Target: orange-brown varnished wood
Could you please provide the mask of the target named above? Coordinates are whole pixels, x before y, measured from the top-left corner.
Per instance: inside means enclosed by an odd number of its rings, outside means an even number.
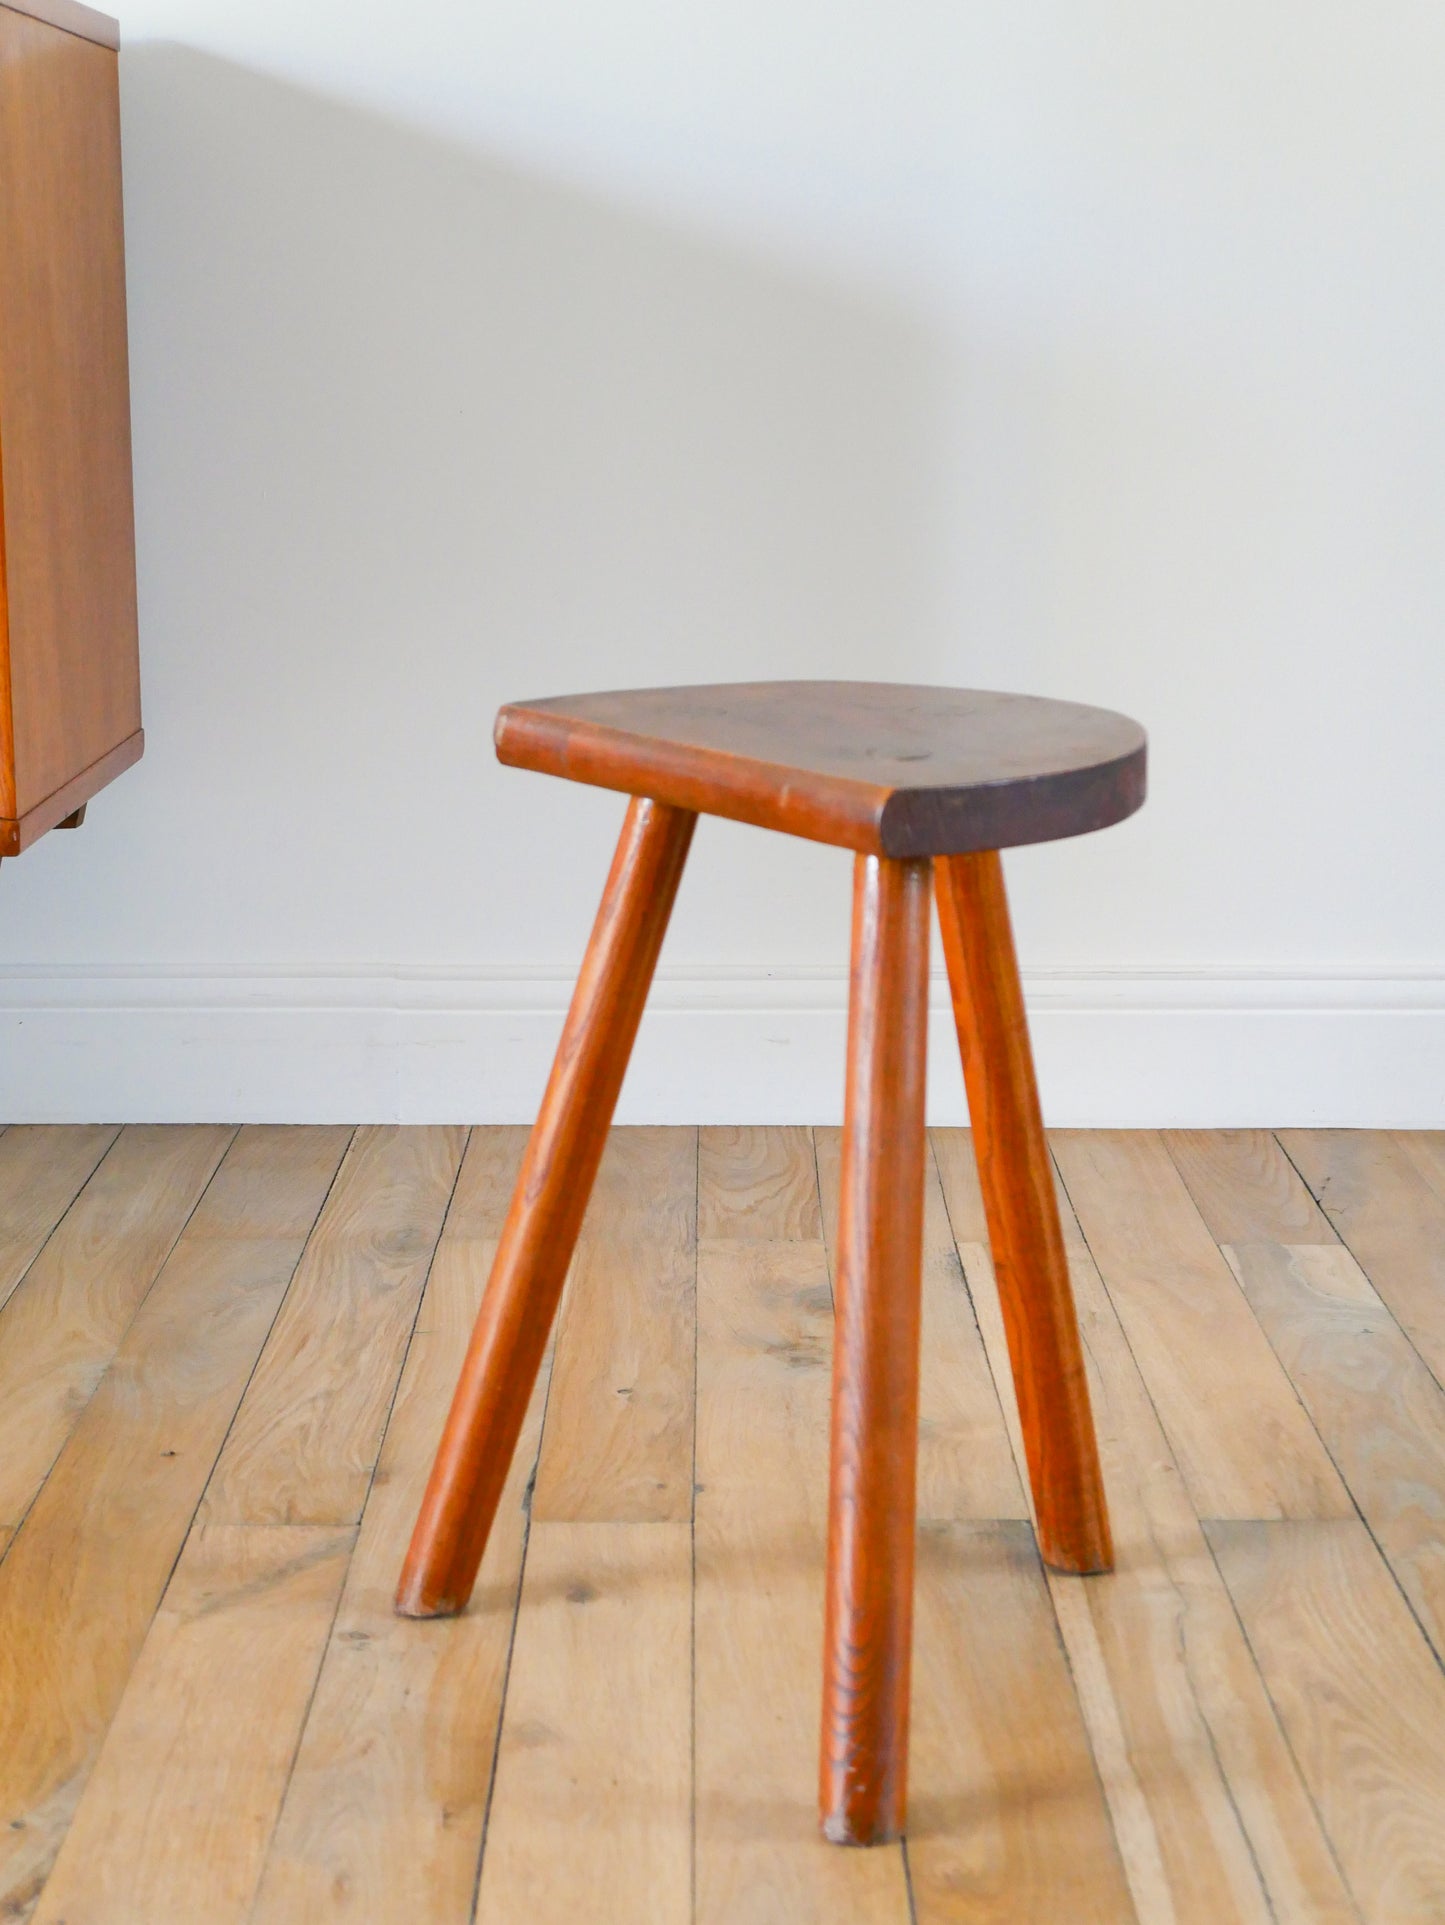
[[[398,1590],[397,1609],[409,1616],[449,1615],[467,1603],[539,1369],[695,826],[695,815],[637,797],[630,803],[606,888],[420,1512]]]
[[[996,851],[943,858],[934,864],[940,923],[982,1189],[1043,1555],[1054,1568],[1081,1574],[1111,1569],[1113,1553],[1084,1363],[1051,1169],[1043,1129],[1001,866]]]
[[[820,1809],[824,1834],[835,1843],[874,1844],[902,1832],[906,1805],[919,1373],[930,864],[862,855],[856,859],[846,1092],[837,1258]]]
[[[51,828],[81,826],[88,800],[142,757],[144,749],[144,731],[139,730],[17,819],[0,817],[0,856],[21,854]]]
[[[1140,725],[1112,711],[994,691],[822,681],[743,684],[607,692],[509,704],[497,716],[496,745],[501,761],[863,851],[905,858],[1058,839],[1106,826],[1133,813],[1145,798],[1146,741]]]
[[[113,23],[81,6],[28,2],[21,8],[0,4],[0,552],[0,853],[13,853],[70,814],[139,755],[141,747],[117,61]]]
[[[5,0],[5,4],[12,10],[114,50],[120,48],[119,24],[114,18],[81,4],[79,0]]]
[[[1043,1547],[1050,1562],[1074,1573],[1109,1569],[1112,1556],[1087,1393],[998,862],[999,847],[1082,833],[1124,818],[1144,799],[1145,736],[1129,718],[1075,705],[986,692],[853,683],[777,683],[613,692],[510,705],[499,714],[495,741],[502,762],[630,793],[629,816],[402,1574],[396,1608],[406,1616],[441,1616],[464,1607],[560,1296],[696,817],[704,810],[857,851],[845,1119],[841,1157],[819,1792],[823,1834],[837,1843],[875,1844],[901,1836],[906,1803],[926,1161],[924,1123],[929,921],[935,859],[948,858],[939,886],[958,1018]],[[549,1417],[536,1509],[543,1524],[565,1484],[568,1511],[600,1482]],[[675,1494],[651,1467],[638,1516],[676,1521]],[[718,1199],[699,1162],[694,1208],[710,1224]],[[760,1201],[776,1234],[769,1142]],[[593,1389],[632,1395],[636,1370],[623,1386],[583,1369]],[[802,1234],[814,1223],[811,1177],[800,1198]],[[614,1405],[603,1396],[587,1429],[601,1435]],[[580,1265],[573,1292],[599,1280]]]
[[[18,836],[15,771],[15,747],[10,654],[11,615],[6,563],[6,533],[3,420],[0,416],[0,826],[0,853],[15,853],[18,849]]]

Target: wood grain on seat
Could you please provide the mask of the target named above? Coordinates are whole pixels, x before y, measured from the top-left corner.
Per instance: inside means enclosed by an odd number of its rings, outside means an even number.
[[[870,853],[903,858],[1001,848],[1066,837],[1109,826],[1138,810],[1145,796],[1146,736],[1138,723],[1111,711],[1023,695],[919,686],[818,681],[740,684],[596,693],[509,704],[498,715],[495,740],[501,761]]]

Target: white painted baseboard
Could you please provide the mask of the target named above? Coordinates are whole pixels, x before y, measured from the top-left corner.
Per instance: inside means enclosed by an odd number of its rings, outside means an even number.
[[[0,970],[0,1120],[522,1121],[534,1114],[570,990],[570,972],[549,968],[331,974],[184,974],[142,968]],[[1445,972],[1284,971],[1243,969],[1038,971],[1025,979],[1047,1121],[1060,1126],[1445,1126]],[[841,1112],[847,974],[840,970],[690,968],[660,971],[618,1113],[621,1122],[836,1121]],[[938,1123],[966,1120],[944,982],[934,980],[929,1112]]]

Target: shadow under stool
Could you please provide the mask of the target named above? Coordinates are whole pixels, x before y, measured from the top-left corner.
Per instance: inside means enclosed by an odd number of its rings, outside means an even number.
[[[856,851],[836,1297],[820,1796],[822,1829],[833,1842],[871,1845],[900,1835],[905,1817],[914,1553],[930,894],[936,903],[1043,1559],[1074,1574],[1109,1570],[1113,1554],[1084,1368],[1038,1099],[998,850],[1097,830],[1129,816],[1144,800],[1146,739],[1137,723],[1110,711],[1020,695],[887,684],[780,682],[590,694],[508,705],[499,714],[495,743],[502,762],[626,792],[632,799],[402,1573],[396,1608],[411,1617],[454,1614],[467,1604],[546,1345],[696,822],[705,811]]]

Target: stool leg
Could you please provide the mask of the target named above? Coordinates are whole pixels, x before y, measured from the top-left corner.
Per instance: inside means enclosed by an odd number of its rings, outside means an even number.
[[[820,1794],[821,1828],[832,1843],[870,1845],[896,1838],[903,1828],[906,1798],[914,1546],[923,1191],[930,863],[858,856],[855,871],[848,1054],[837,1261]]]
[[[999,854],[991,851],[937,859],[935,873],[941,932],[962,1059],[974,1142],[1035,1507],[1038,1538],[1044,1560],[1055,1568],[1081,1574],[1111,1570],[1113,1551],[1081,1346],[1041,1114]]]
[[[539,1113],[534,1126],[400,1580],[395,1608],[406,1616],[428,1617],[460,1612],[470,1595],[542,1357],[603,1148],[696,820],[692,813],[637,797],[631,802]]]

